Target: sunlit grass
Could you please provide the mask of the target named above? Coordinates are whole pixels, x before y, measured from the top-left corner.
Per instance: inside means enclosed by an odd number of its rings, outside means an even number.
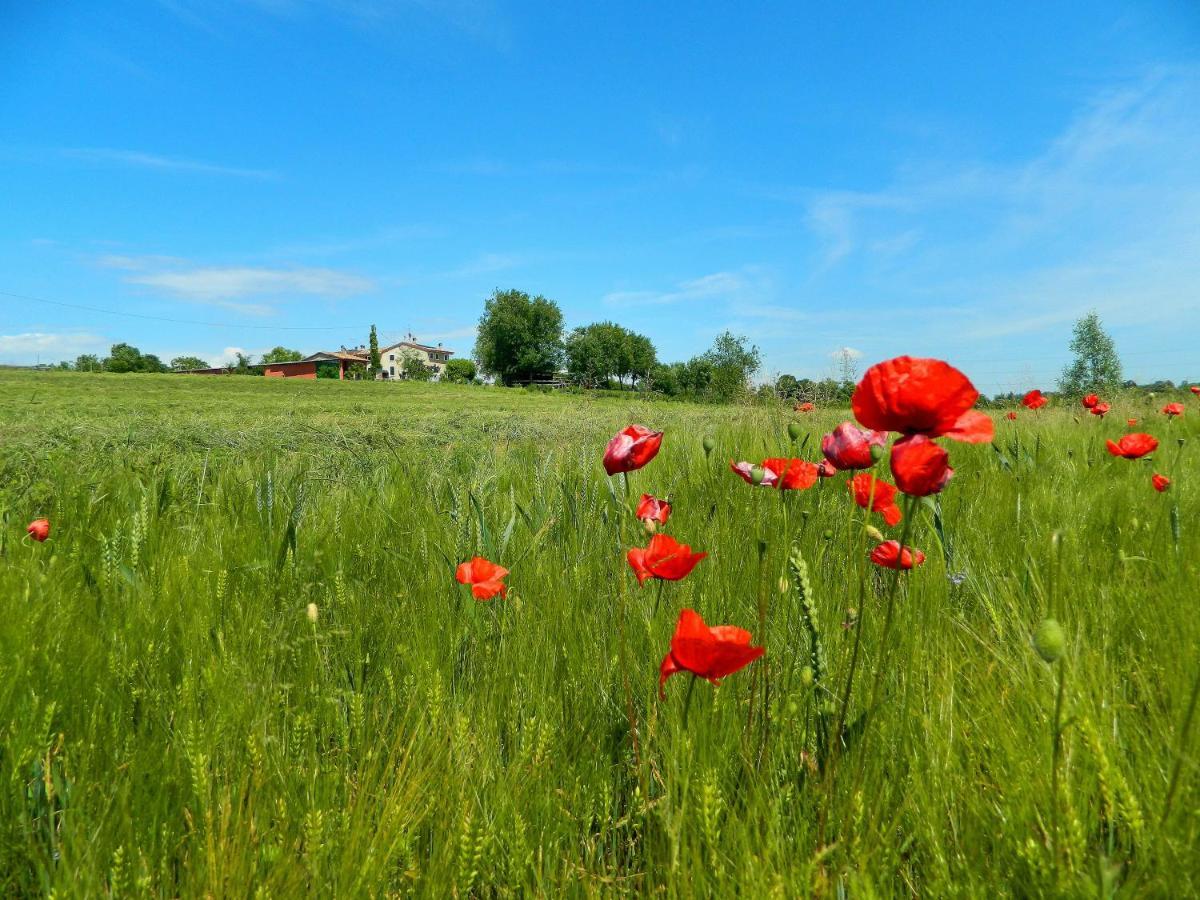
[[[1192,895],[1200,891],[1200,776],[1194,735],[1167,821],[1162,810],[1200,649],[1198,404],[1170,425],[1150,405],[1116,401],[1108,422],[1051,409],[998,423],[996,446],[949,446],[956,475],[936,506],[919,504],[908,542],[926,551],[926,564],[903,576],[876,707],[866,719],[891,576],[865,564],[862,517],[840,477],[788,496],[749,486],[728,470],[729,460],[798,455],[817,460],[820,435],[849,414],[557,397],[494,389],[226,378],[0,374],[0,776],[0,893],[71,896],[550,895],[792,896],[845,889],[852,895]],[[633,421],[667,432],[659,457],[629,477],[631,490],[671,498],[670,534],[710,556],[679,582],[639,589],[624,552],[647,538],[629,514],[622,479],[606,479],[599,458],[610,435]],[[697,683],[683,727],[687,676],[673,677],[657,700],[657,671],[681,607],[750,629],[768,654],[718,687]],[[1056,671],[1032,649],[1033,630],[1052,614],[1066,633],[1059,795],[1052,794]],[[477,604],[454,578],[454,566],[478,553],[511,569],[508,600]],[[1153,462],[1113,459],[1103,448],[1131,415],[1163,442]],[[864,658],[835,767],[828,747],[858,621]],[[45,545],[24,538],[25,523],[44,514],[53,524]],[[1173,477],[1167,494],[1150,489],[1152,470]]]

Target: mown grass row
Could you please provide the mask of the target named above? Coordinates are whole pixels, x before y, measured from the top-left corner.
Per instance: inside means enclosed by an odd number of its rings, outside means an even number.
[[[785,410],[586,400],[442,386],[265,383],[257,379],[4,375],[0,380],[0,605],[0,889],[7,894],[194,896],[618,894],[790,896],[812,892],[948,895],[1196,894],[1200,791],[1191,744],[1171,817],[1160,816],[1183,710],[1199,658],[1196,418],[1149,424],[1164,442],[1153,464],[1111,459],[1102,440],[1123,428],[1052,410],[1000,425],[996,446],[950,448],[957,475],[938,503],[919,507],[910,539],[929,559],[905,578],[891,647],[878,644],[887,578],[865,564],[862,517],[839,478],[795,496],[750,488],[727,470],[729,458],[816,454],[819,437],[847,413],[818,410],[793,446]],[[661,455],[629,483],[673,501],[670,534],[711,555],[685,581],[638,590],[623,553],[646,537],[629,515],[621,479],[606,479],[598,461],[607,437],[633,420],[667,430]],[[697,684],[684,727],[685,677],[674,678],[658,701],[656,672],[681,607],[752,629],[768,655],[718,688]],[[1052,612],[1068,633],[1060,796],[1052,797],[1051,740],[1055,674],[1030,648],[1031,631]],[[879,707],[855,691],[846,746],[833,768],[828,736],[857,627],[869,676],[887,651]],[[509,600],[478,604],[453,579],[453,565],[477,552],[511,568]],[[26,521],[44,513],[54,525],[46,545],[21,539]],[[1176,480],[1163,496],[1148,487],[1152,467]],[[757,625],[761,597],[769,600],[766,634]]]

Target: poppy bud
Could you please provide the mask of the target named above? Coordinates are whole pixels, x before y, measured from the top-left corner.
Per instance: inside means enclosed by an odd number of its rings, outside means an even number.
[[[802,433],[802,429],[799,423],[795,422],[791,422],[788,426],[788,433],[791,440],[794,441],[798,440]]]
[[[822,536],[824,540],[828,541],[832,541],[833,537],[833,532],[827,529],[823,532]]]
[[[867,526],[866,531],[867,536],[872,540],[876,542],[882,542],[886,539],[882,532],[874,526]]]
[[[809,665],[802,668],[800,675],[803,687],[809,687],[813,684],[815,677],[813,669]]]
[[[765,469],[762,466],[756,465],[751,468],[751,481],[753,485],[757,486],[761,485],[765,477],[766,473]]]
[[[870,454],[873,462],[878,462],[883,456],[886,451],[886,447],[882,445],[872,444],[870,450]]]
[[[710,435],[705,435],[702,441],[703,448],[706,455],[711,454],[711,453],[715,446],[715,439]]]
[[[786,576],[781,576],[778,583],[779,593],[782,594],[786,594],[789,589],[789,582]]]
[[[311,623],[316,624],[318,620],[319,614],[318,606],[314,603],[311,602],[307,604],[306,611],[306,616]]]
[[[1064,655],[1066,639],[1063,630],[1056,620],[1047,618],[1040,624],[1034,634],[1033,640],[1035,651],[1048,663],[1053,663]]]

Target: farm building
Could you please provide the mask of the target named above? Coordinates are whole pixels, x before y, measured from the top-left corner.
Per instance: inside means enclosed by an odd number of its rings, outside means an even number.
[[[418,343],[410,333],[405,340],[381,349],[380,353],[382,368],[381,377],[385,379],[398,379],[404,377],[403,368],[406,359],[415,358],[425,365],[434,379],[440,378],[446,364],[455,352],[440,345],[431,346]]]
[[[293,362],[280,362],[261,364],[264,376],[269,377],[312,379],[318,378],[318,370],[325,369],[331,372],[336,371],[337,379],[346,379],[349,368],[357,364],[365,366],[369,364],[369,357],[355,353],[338,351],[328,352],[322,351]]]

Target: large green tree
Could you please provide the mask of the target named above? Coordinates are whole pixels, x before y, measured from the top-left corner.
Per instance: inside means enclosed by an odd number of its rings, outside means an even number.
[[[109,356],[104,360],[103,366],[106,371],[117,373],[127,373],[140,371],[142,355],[139,349],[125,342],[112,345]]]
[[[280,363],[297,361],[303,359],[303,355],[300,351],[291,349],[281,346],[277,346],[263,354],[261,361],[263,363]]]
[[[563,359],[563,316],[557,304],[541,295],[533,297],[522,291],[497,289],[487,300],[479,324],[474,355],[481,369],[507,385],[519,380],[529,380],[553,375],[558,371]]]
[[[749,390],[751,380],[761,367],[761,357],[757,347],[749,344],[747,338],[726,331],[716,337],[712,346],[703,356],[711,370],[707,392],[708,398],[720,402],[729,402],[742,396]]]
[[[74,370],[82,372],[99,372],[103,370],[103,362],[96,354],[83,354],[77,357],[73,365]]]
[[[1073,358],[1064,370],[1059,380],[1060,392],[1073,395],[1095,392],[1111,392],[1122,386],[1122,367],[1113,340],[1103,328],[1098,314],[1093,311],[1076,321],[1070,346]]]
[[[600,322],[574,329],[565,341],[568,372],[579,382],[591,386],[603,384],[613,377],[623,384],[627,377],[631,384],[647,376],[657,363],[656,353],[649,339],[612,322]]]

